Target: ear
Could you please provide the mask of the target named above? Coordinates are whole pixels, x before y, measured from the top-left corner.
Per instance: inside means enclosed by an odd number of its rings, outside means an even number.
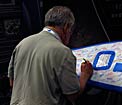
[[[67,32],[69,28],[69,24],[67,23],[65,23],[63,30],[64,28],[64,32]]]
[[[65,23],[64,28],[64,29],[66,32],[69,27],[67,26],[69,26],[68,23]]]

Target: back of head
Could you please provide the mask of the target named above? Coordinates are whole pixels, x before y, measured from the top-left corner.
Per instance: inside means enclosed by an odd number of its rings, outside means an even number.
[[[68,24],[69,26],[73,26],[75,21],[75,20],[74,16],[72,12],[68,7],[64,6],[55,6],[52,8],[46,13],[45,18],[45,26],[55,26],[64,27],[65,24]]]

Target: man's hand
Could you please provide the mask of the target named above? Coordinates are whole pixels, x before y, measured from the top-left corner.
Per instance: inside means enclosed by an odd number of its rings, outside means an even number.
[[[84,89],[86,86],[88,80],[91,76],[93,73],[93,69],[92,64],[88,61],[87,60],[81,64],[81,71],[80,80],[80,84],[81,92],[80,92],[81,94],[84,90]]]
[[[81,76],[82,74],[87,76],[87,78],[90,78],[93,73],[93,69],[92,65],[89,61],[85,60],[86,61],[82,63],[81,66]]]

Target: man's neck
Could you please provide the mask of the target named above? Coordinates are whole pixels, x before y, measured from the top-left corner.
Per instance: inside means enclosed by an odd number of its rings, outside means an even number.
[[[60,36],[58,37],[61,37],[63,33],[61,29],[61,28],[54,26],[56,27],[50,26],[45,26],[55,32]]]

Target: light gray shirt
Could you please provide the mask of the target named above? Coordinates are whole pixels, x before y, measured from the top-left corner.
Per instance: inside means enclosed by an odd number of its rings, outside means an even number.
[[[67,101],[64,94],[69,95],[77,92],[81,89],[80,88],[79,80],[76,73],[76,59],[71,50],[63,44],[51,33],[46,31],[43,31],[37,34],[33,35],[32,35],[24,39],[17,45],[12,54],[8,69],[8,77],[14,79],[14,83],[12,92],[11,101],[10,105],[66,105],[66,101]]]

